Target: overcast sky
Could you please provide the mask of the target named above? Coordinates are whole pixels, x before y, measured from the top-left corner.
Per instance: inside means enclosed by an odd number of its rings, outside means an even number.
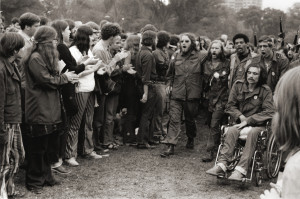
[[[300,0],[263,0],[263,9],[267,7],[269,7],[282,10],[286,12],[290,6],[291,7],[294,3],[299,2],[300,2]]]

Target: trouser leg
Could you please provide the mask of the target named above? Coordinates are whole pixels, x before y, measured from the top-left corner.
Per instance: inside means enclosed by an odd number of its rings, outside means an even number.
[[[220,151],[219,160],[218,158],[218,163],[220,163],[226,166],[228,162],[231,158],[233,154],[235,147],[237,141],[239,137],[240,130],[233,126],[231,128],[230,126],[226,134],[224,144],[221,150]]]
[[[110,95],[106,97],[105,108],[105,117],[104,115],[105,121],[103,130],[104,134],[104,138],[103,145],[108,145],[113,143],[114,141],[113,135],[114,121],[114,117],[116,114],[118,104],[118,100],[119,96],[117,95]]]
[[[210,123],[210,127],[207,144],[207,151],[210,151],[216,149],[219,143],[220,139],[220,127],[221,123],[224,113],[224,111],[220,110],[215,110],[212,114],[211,122]]]
[[[26,184],[27,188],[31,189],[32,188],[40,188],[46,183],[44,182],[49,182],[53,180],[53,178],[51,170],[50,162],[48,158],[48,153],[49,135],[44,135],[42,136],[36,137],[32,137],[30,140],[29,150],[28,157],[28,165],[26,173]]]
[[[105,102],[106,97],[105,95],[101,95],[100,97],[100,101],[98,103],[99,106],[95,108],[94,107],[93,125],[93,130],[94,132],[93,137],[94,143],[94,147],[99,148],[101,148],[101,143],[103,143],[103,132],[104,120]]]
[[[95,97],[93,93],[90,93],[89,97],[88,98],[86,106],[85,111],[82,122],[82,129],[78,132],[82,135],[79,136],[83,139],[80,139],[81,143],[79,143],[80,149],[80,154],[84,155],[89,154],[93,151],[94,151],[93,136],[93,129],[92,125],[93,119],[95,99]]]
[[[78,132],[81,124],[82,119],[86,106],[89,95],[89,93],[76,93],[75,96],[76,103],[78,106],[78,111],[74,116],[70,118],[70,124],[67,135],[66,150],[66,155],[65,155],[67,159],[74,157],[77,157],[78,136]]]
[[[252,128],[248,134],[247,137],[244,149],[243,148],[243,153],[238,164],[237,165],[235,169],[239,171],[246,176],[248,168],[254,154],[256,146],[258,134],[266,128],[262,127],[252,127]]]
[[[184,110],[185,120],[186,130],[186,134],[188,138],[195,138],[196,136],[196,132],[197,132],[195,120],[197,116],[199,108],[199,101],[195,101],[197,100],[193,101],[188,101],[184,102],[184,107],[183,105]]]
[[[138,143],[140,144],[144,144],[153,138],[153,130],[151,126],[150,128],[151,122],[152,118],[153,120],[154,108],[155,106],[157,101],[156,97],[157,95],[154,86],[149,86],[147,102],[142,105],[140,124],[139,128],[138,139]]]
[[[178,141],[178,139],[180,132],[179,130],[181,125],[181,115],[183,108],[183,103],[185,102],[175,100],[171,100],[170,103],[170,109],[169,113],[170,119],[168,131],[167,135],[164,141],[163,142],[167,144],[171,144],[176,145]]]

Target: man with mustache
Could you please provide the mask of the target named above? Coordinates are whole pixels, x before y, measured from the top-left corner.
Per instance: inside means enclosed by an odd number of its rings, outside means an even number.
[[[289,62],[287,58],[281,53],[273,50],[271,44],[270,46],[270,42],[273,40],[268,36],[263,36],[259,38],[258,51],[258,52],[261,56],[260,57],[260,63],[264,66],[267,71],[267,84],[271,89],[273,93],[277,84],[277,83],[282,75],[288,70],[289,66]]]
[[[249,39],[246,35],[239,33],[234,36],[233,39],[234,46],[236,50],[236,53],[232,54],[230,58],[230,70],[229,85],[229,89],[231,89],[235,81],[243,79],[243,77],[245,73],[245,69],[250,65],[253,60],[252,58],[257,56],[257,54],[250,52],[248,44],[249,43]]]
[[[236,143],[240,135],[245,133],[247,137],[244,149],[241,157],[233,173],[227,178],[230,180],[242,181],[243,178],[246,177],[248,168],[255,150],[258,134],[265,129],[266,122],[271,119],[274,113],[273,98],[271,89],[266,85],[267,73],[264,67],[258,63],[252,63],[247,68],[244,76],[244,80],[237,80],[233,86],[229,96],[228,102],[226,106],[225,113],[229,114],[234,121],[240,121],[240,123],[234,125],[228,129],[225,138],[224,145],[220,151],[217,165],[205,172],[208,174],[218,176],[224,176],[234,151]]]
[[[177,143],[179,135],[179,131],[181,124],[181,114],[184,110],[186,132],[188,139],[186,147],[192,149],[194,148],[194,138],[196,135],[196,128],[195,119],[198,113],[198,108],[202,90],[202,65],[206,57],[206,53],[197,51],[196,47],[195,36],[189,33],[185,33],[180,36],[180,51],[176,53],[172,56],[170,66],[167,72],[166,79],[167,77],[167,86],[166,90],[168,95],[172,90],[169,115],[170,119],[167,136],[163,142],[167,145],[166,150],[161,153],[161,157],[166,157],[174,154],[174,148]]]
[[[220,127],[222,120],[224,116],[224,112],[225,106],[228,100],[228,80],[230,65],[230,61],[226,57],[222,43],[218,40],[214,40],[210,45],[208,49],[208,54],[207,59],[203,66],[204,80],[203,84],[204,92],[203,94],[204,98],[208,100],[208,110],[210,113],[210,120],[209,124],[210,130],[207,143],[207,156],[202,159],[203,162],[210,162],[213,160],[220,138]]]

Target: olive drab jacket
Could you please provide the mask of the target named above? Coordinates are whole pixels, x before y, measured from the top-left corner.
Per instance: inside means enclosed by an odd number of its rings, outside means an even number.
[[[236,80],[240,80],[244,78],[245,71],[248,66],[252,63],[253,58],[257,56],[257,54],[252,52],[250,52],[246,58],[242,60],[240,60],[237,54],[237,53],[232,54],[230,58],[230,74],[228,83],[229,85],[229,89],[231,89],[233,85]]]
[[[262,56],[260,56],[260,64],[262,64],[265,68],[266,69],[268,74],[267,79],[267,84],[271,89],[273,93],[275,90],[275,88],[279,80],[282,76],[289,68],[289,62],[288,60],[282,53],[273,51],[273,54],[272,61],[269,67],[267,67],[264,61]]]
[[[169,68],[166,75],[167,81],[167,85],[172,87],[172,92],[171,99],[183,100],[187,100],[200,99],[201,97],[203,76],[202,65],[205,60],[207,53],[194,51],[192,51],[187,55],[183,56],[181,52],[177,52],[172,56]]]
[[[214,111],[216,108],[216,104],[219,103],[220,107],[224,108],[228,100],[228,79],[230,68],[230,62],[227,58],[225,61],[219,63],[217,67],[216,68],[212,68],[212,62],[207,60],[203,65],[203,85],[205,98],[209,100],[209,111]]]
[[[272,91],[267,85],[263,85],[260,87],[255,88],[253,92],[249,92],[248,85],[242,80],[237,80],[233,86],[229,96],[228,102],[226,106],[225,113],[229,114],[234,120],[238,119],[240,115],[244,115],[247,119],[247,124],[251,126],[260,126],[265,124],[268,120],[272,119],[273,115],[275,111],[273,103]]]

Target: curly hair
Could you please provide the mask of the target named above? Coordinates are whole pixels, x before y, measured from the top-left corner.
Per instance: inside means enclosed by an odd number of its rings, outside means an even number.
[[[62,20],[55,20],[57,21],[53,21],[51,25],[56,31],[57,33],[58,42],[61,43],[63,43],[63,37],[62,32],[65,31],[68,26],[68,23],[66,21]]]
[[[20,22],[19,18],[15,17],[13,19],[12,17],[11,23],[13,24],[20,23]]]
[[[107,23],[102,27],[101,32],[101,37],[103,40],[107,40],[111,37],[114,37],[120,34],[121,33],[120,26],[116,24],[112,23]]]
[[[169,33],[168,33],[165,31],[159,31],[157,34],[157,39],[158,39],[156,47],[158,48],[162,48],[168,46],[166,45],[170,42],[170,38]]]
[[[211,48],[214,43],[216,43],[220,45],[221,51],[219,57],[221,61],[225,61],[226,59],[225,53],[224,52],[224,48],[220,40],[215,40],[211,42],[209,46],[207,52],[208,50],[207,60],[210,60],[211,62],[212,58]]]
[[[89,36],[93,34],[93,31],[91,27],[86,25],[81,25],[76,32],[73,42],[71,45],[72,46],[76,46],[81,53],[83,54],[84,52],[87,53],[90,47],[90,40]]]
[[[53,40],[55,40],[57,36],[57,34],[54,28],[47,26],[41,26],[36,32],[34,36],[34,37],[36,44],[35,52],[39,53],[46,64],[48,69],[51,74],[57,74],[58,70],[58,52],[56,48],[53,44]]]
[[[295,148],[300,147],[300,96],[299,88],[300,80],[300,66],[295,68],[291,69],[284,74],[280,79],[276,87],[274,97],[274,101],[277,111],[273,118],[272,125],[272,132],[280,146],[280,149],[284,151],[289,151]]]
[[[170,38],[170,45],[172,45],[177,46],[177,44],[180,40],[180,38],[176,35],[171,35]]]
[[[150,30],[151,31],[158,32],[158,30],[154,25],[150,24],[147,24],[139,31],[143,34],[145,32]]]
[[[20,34],[12,32],[8,32],[10,33],[5,33],[1,39],[0,42],[1,55],[7,58],[8,58],[14,55],[15,51],[19,51],[20,49],[24,47],[25,43],[23,38]]]
[[[240,33],[239,33],[235,35],[232,40],[235,45],[235,41],[238,39],[243,39],[245,43],[249,43],[249,39],[247,35]]]
[[[21,29],[24,30],[25,28],[25,26],[29,26],[30,27],[34,25],[35,23],[39,23],[40,21],[40,17],[32,13],[28,12],[23,14],[22,14],[19,19],[20,21],[19,26],[20,24]]]

